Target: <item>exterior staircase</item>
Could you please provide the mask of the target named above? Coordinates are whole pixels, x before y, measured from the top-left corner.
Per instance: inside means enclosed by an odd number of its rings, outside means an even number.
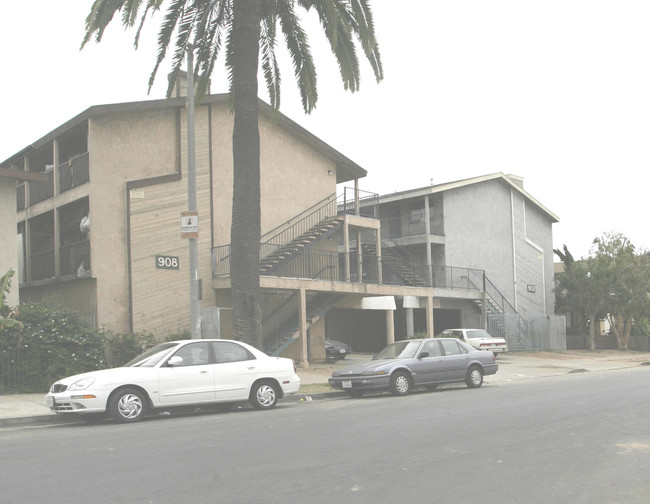
[[[304,233],[296,237],[288,243],[282,245],[278,245],[268,242],[262,245],[263,250],[273,249],[272,251],[263,257],[260,262],[260,273],[263,275],[272,275],[274,269],[278,267],[298,254],[333,235],[341,228],[343,220],[342,217],[337,216],[328,218],[312,227]]]
[[[300,326],[299,313],[299,293],[293,293],[268,314],[263,314],[262,326],[264,350],[267,354],[275,356],[279,355],[299,337]],[[340,294],[324,293],[307,294],[307,325],[308,329],[319,320],[344,296]]]
[[[397,277],[401,285],[423,287],[430,286],[429,280],[418,273],[411,265],[411,264],[400,255],[391,247],[382,246],[382,267],[385,271],[383,277],[390,283],[396,283],[390,280],[390,276]],[[365,255],[370,255],[375,256],[377,252],[375,244],[369,243],[362,243],[362,250]],[[391,275],[386,274],[389,271]]]

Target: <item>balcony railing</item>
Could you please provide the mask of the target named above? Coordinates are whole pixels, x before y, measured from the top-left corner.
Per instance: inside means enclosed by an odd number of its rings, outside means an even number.
[[[47,182],[30,181],[29,184],[30,205],[33,205],[37,203],[53,197],[54,193],[54,172],[51,170],[46,172],[47,178]]]
[[[379,194],[360,190],[355,191],[355,188],[345,187],[342,194],[338,198],[338,214],[347,214],[360,215],[366,217],[374,217],[377,215],[379,199]],[[357,200],[358,202],[358,210],[357,207]]]
[[[359,255],[355,252],[349,252],[350,273],[346,275],[345,266],[345,253],[341,252],[314,249],[316,250],[306,250],[289,258],[268,272],[263,272],[261,276],[269,276],[287,278],[316,279],[330,281],[348,281],[356,283],[395,285],[409,285],[404,278],[404,272],[399,263],[379,260],[377,255],[365,254]],[[410,265],[410,270],[419,277],[418,286],[451,289],[482,290],[484,271],[478,269],[444,266],[418,266]],[[230,245],[213,248],[213,277],[221,278],[230,276]],[[381,282],[378,270],[380,263],[382,269]]]
[[[31,274],[31,280],[34,281],[55,277],[55,266],[54,249],[52,249],[30,254]]]
[[[381,219],[381,224],[382,236],[393,239],[398,238],[426,235],[426,222],[410,222],[410,220],[399,217],[393,217],[391,218],[385,218]],[[432,219],[429,228],[429,234],[434,235],[443,236],[444,232],[442,224],[439,220]]]
[[[90,272],[90,243],[88,239],[74,243],[68,244],[59,248],[60,271],[60,275],[66,275],[77,274],[80,276],[84,276]],[[83,274],[81,274],[82,270],[79,268],[83,266]]]
[[[64,192],[85,183],[89,181],[89,154],[86,152],[58,166],[59,182],[59,192]]]

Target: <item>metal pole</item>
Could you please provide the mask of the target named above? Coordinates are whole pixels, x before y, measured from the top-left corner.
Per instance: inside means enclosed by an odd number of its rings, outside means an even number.
[[[195,139],[195,132],[194,128],[195,118],[194,91],[193,68],[193,47],[188,43],[187,56],[187,98],[186,102],[187,112],[187,139],[188,161],[188,211],[197,211],[196,184]],[[201,339],[200,305],[199,294],[198,259],[198,247],[197,238],[189,238],[189,247],[190,285],[190,303],[191,339]]]

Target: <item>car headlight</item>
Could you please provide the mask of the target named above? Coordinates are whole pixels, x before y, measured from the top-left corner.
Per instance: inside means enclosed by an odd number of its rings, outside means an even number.
[[[365,377],[366,376],[384,375],[387,373],[384,371],[366,371],[362,373]]]
[[[87,377],[79,380],[71,384],[68,388],[69,391],[79,390],[83,390],[88,388],[95,380],[95,378],[89,377]]]

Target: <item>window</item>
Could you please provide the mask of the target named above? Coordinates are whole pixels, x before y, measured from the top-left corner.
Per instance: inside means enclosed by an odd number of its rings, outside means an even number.
[[[199,343],[194,343],[186,345],[177,351],[174,355],[183,359],[183,362],[176,366],[188,366],[209,364],[210,362],[209,344],[206,342],[201,342]]]
[[[424,343],[422,348],[422,352],[428,352],[429,357],[436,357],[442,355],[438,340],[431,340]]]
[[[462,354],[460,345],[456,341],[446,340],[441,340],[445,353],[445,355],[449,356],[454,355],[458,355]]]
[[[242,346],[235,343],[222,341],[224,342],[212,342],[213,349],[215,354],[217,363],[237,362],[251,360],[255,359],[254,355],[248,350]]]

